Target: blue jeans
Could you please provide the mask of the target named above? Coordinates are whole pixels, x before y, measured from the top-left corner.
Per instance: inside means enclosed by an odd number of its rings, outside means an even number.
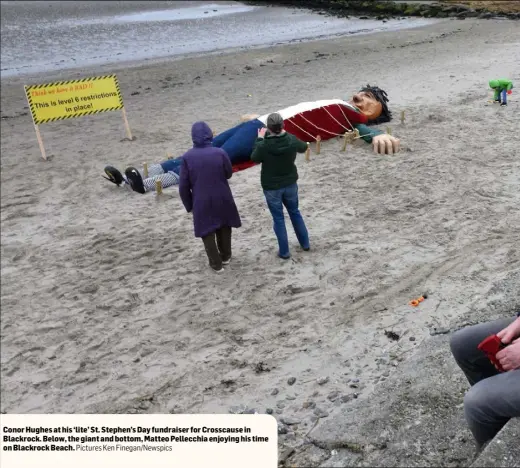
[[[501,93],[501,99],[502,103],[507,104],[507,91],[504,89]]]
[[[169,171],[174,172],[178,175],[180,174],[180,169],[182,165],[182,158],[180,157],[175,159],[171,159],[161,162],[160,164],[164,172],[164,173],[171,172]]]
[[[289,215],[298,240],[303,249],[310,249],[310,244],[308,232],[298,206],[299,202],[298,197],[298,186],[296,183],[286,187],[276,190],[264,190],[264,194],[266,199],[267,204],[273,218],[273,228],[278,240],[279,248],[279,257],[286,258],[290,256],[290,252],[286,227],[285,223],[283,207],[285,207]]]

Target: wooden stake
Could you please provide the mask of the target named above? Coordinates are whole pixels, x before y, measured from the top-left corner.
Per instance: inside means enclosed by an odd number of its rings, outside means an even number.
[[[349,132],[345,132],[343,139],[343,143],[341,149],[341,151],[346,151],[346,147],[349,140],[350,139]]]
[[[310,160],[310,144],[311,143],[307,142],[307,148],[305,154],[305,159],[308,163]]]
[[[39,126],[35,124],[34,125],[38,142],[41,152],[43,160],[47,160],[46,152],[44,147],[43,140],[40,133]]]
[[[128,121],[125,108],[123,106],[122,111],[122,113],[125,127],[128,139],[131,140],[133,140],[133,138]]]
[[[161,195],[163,193],[163,189],[161,180],[156,180],[156,193],[157,195]]]
[[[143,162],[143,173],[145,178],[149,177],[148,176],[148,166],[146,162]]]
[[[170,159],[174,159],[174,157],[172,153],[167,153],[167,159],[172,160]]]
[[[321,137],[319,134],[316,139],[316,153],[319,154],[320,154],[321,148]]]
[[[388,135],[392,135],[392,132],[390,127],[388,127],[386,128],[386,132]]]
[[[401,111],[401,117],[400,115],[401,124],[404,124],[405,120],[405,111],[403,111],[405,110]]]

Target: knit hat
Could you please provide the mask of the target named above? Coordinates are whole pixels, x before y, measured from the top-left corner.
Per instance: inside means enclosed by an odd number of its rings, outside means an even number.
[[[267,121],[267,128],[274,133],[278,133],[282,130],[283,124],[283,120],[282,116],[278,113],[273,113],[268,116]]]

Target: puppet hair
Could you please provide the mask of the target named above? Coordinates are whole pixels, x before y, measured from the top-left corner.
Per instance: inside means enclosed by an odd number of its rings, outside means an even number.
[[[382,106],[382,112],[380,116],[376,119],[369,120],[366,125],[375,125],[391,121],[392,117],[391,111],[389,109],[387,104],[389,100],[385,91],[376,86],[371,86],[368,84],[359,91],[364,92],[372,95]]]

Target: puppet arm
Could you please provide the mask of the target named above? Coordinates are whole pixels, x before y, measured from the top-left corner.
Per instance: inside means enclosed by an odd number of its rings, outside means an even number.
[[[384,132],[367,126],[363,124],[358,124],[353,126],[359,131],[360,135],[365,142],[372,143],[374,152],[380,154],[394,154],[400,151],[400,140],[395,137]]]
[[[375,136],[383,134],[384,132],[380,130],[374,128],[370,128],[369,126],[362,124],[357,124],[353,127],[358,130],[360,135],[364,141],[370,144]]]

